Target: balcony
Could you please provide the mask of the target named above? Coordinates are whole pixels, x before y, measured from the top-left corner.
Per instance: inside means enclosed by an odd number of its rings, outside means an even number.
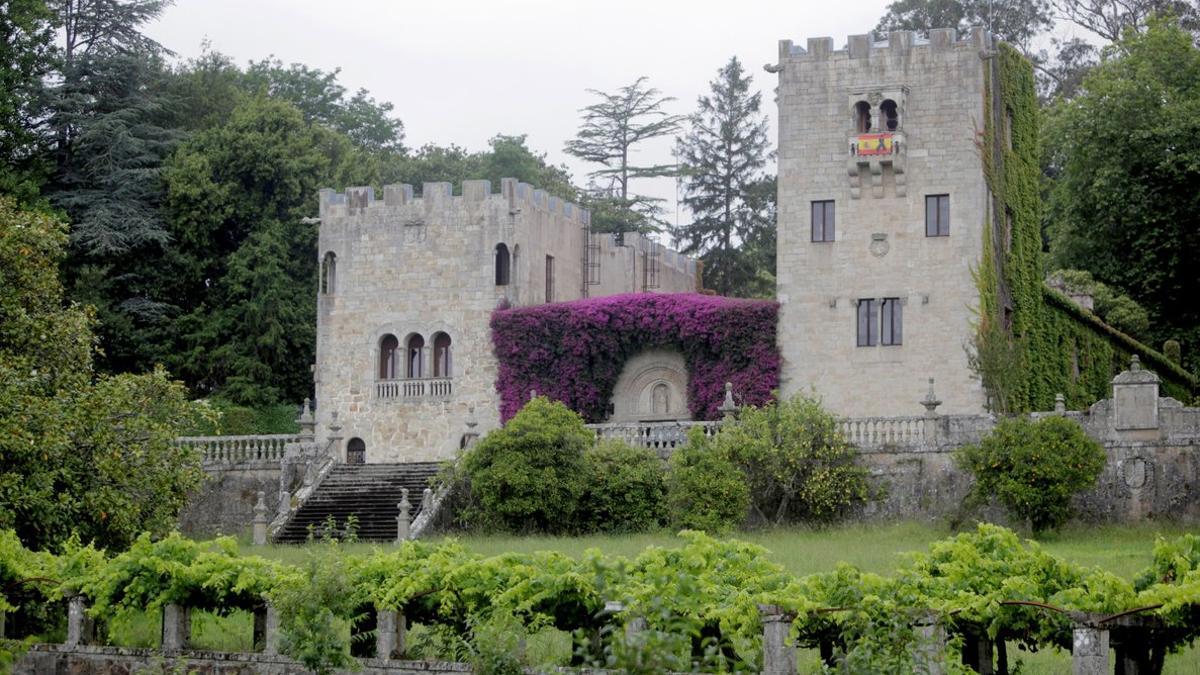
[[[376,381],[376,398],[382,400],[445,400],[451,398],[453,393],[453,380],[449,378],[422,378],[420,379],[402,379],[380,380]]]

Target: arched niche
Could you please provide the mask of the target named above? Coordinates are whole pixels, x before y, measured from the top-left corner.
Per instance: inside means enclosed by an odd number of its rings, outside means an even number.
[[[688,376],[685,359],[680,352],[666,349],[645,350],[631,358],[625,364],[614,388],[610,418],[611,422],[629,422],[691,419],[687,397]]]

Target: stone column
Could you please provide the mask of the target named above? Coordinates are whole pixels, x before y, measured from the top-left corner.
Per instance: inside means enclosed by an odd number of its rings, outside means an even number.
[[[278,644],[279,638],[279,617],[278,612],[274,606],[268,603],[265,607],[264,628],[263,646],[262,653],[266,655],[277,655],[279,652]]]
[[[161,649],[165,652],[178,651],[187,648],[190,635],[190,612],[188,608],[173,604],[163,606],[162,615]]]
[[[797,675],[797,655],[795,647],[789,644],[789,634],[793,617],[776,605],[758,605],[763,626],[762,657],[762,675]]]
[[[258,491],[256,504],[253,506],[254,514],[252,523],[253,531],[253,545],[258,546],[263,546],[267,544],[268,520],[268,508],[265,503],[265,495],[264,491]]]
[[[935,381],[934,378],[928,378],[929,387],[926,396],[922,399],[921,403],[925,410],[922,422],[924,441],[926,445],[935,446],[938,444],[938,414],[936,410],[942,403],[935,393],[934,386]]]
[[[945,630],[938,623],[935,616],[923,616],[915,622],[914,627],[918,642],[914,655],[914,664],[917,672],[926,675],[941,675],[945,674],[944,653],[946,645]]]
[[[84,644],[88,644],[92,641],[94,630],[94,621],[86,613],[86,606],[82,596],[72,596],[68,601],[68,617],[67,634],[65,646],[72,647]]]
[[[403,613],[395,610],[377,610],[376,637],[376,658],[390,660],[402,658],[406,650],[406,619]]]
[[[1072,675],[1107,675],[1112,671],[1109,667],[1109,635],[1107,630],[1103,628],[1081,624],[1075,624],[1073,628],[1072,669]]]
[[[398,514],[396,518],[397,524],[397,530],[396,543],[398,544],[408,540],[410,536],[411,514],[411,504],[408,498],[409,493],[408,488],[401,488],[402,498],[398,505]]]

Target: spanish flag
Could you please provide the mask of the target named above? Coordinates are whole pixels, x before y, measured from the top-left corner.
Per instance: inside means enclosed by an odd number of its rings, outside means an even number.
[[[881,155],[890,155],[893,151],[893,134],[884,133],[880,134],[862,134],[857,137],[857,147],[856,154],[860,156]]]

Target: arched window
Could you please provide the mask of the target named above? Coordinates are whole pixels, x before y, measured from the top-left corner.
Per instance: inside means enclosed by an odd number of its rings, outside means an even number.
[[[360,438],[351,438],[347,444],[346,461],[347,464],[365,464],[365,442]]]
[[[442,378],[448,378],[452,376],[452,362],[451,339],[449,335],[443,332],[438,332],[433,337],[433,377]]]
[[[331,294],[335,292],[336,284],[336,255],[331,251],[324,255],[321,266],[321,277],[320,290],[322,294]]]
[[[899,124],[897,103],[889,98],[881,103],[880,108],[885,130],[891,132],[897,131]]]
[[[500,286],[509,284],[511,275],[511,261],[508,248],[504,243],[500,243],[495,248],[495,285]]]
[[[388,380],[397,379],[399,375],[399,341],[394,335],[388,334],[381,339],[380,343],[378,376],[380,380]]]
[[[406,369],[405,374],[408,379],[418,379],[424,377],[424,353],[425,341],[419,334],[413,334],[406,340]]]
[[[865,101],[860,101],[855,104],[854,108],[855,130],[859,133],[866,133],[871,131],[872,126],[870,105]]]

